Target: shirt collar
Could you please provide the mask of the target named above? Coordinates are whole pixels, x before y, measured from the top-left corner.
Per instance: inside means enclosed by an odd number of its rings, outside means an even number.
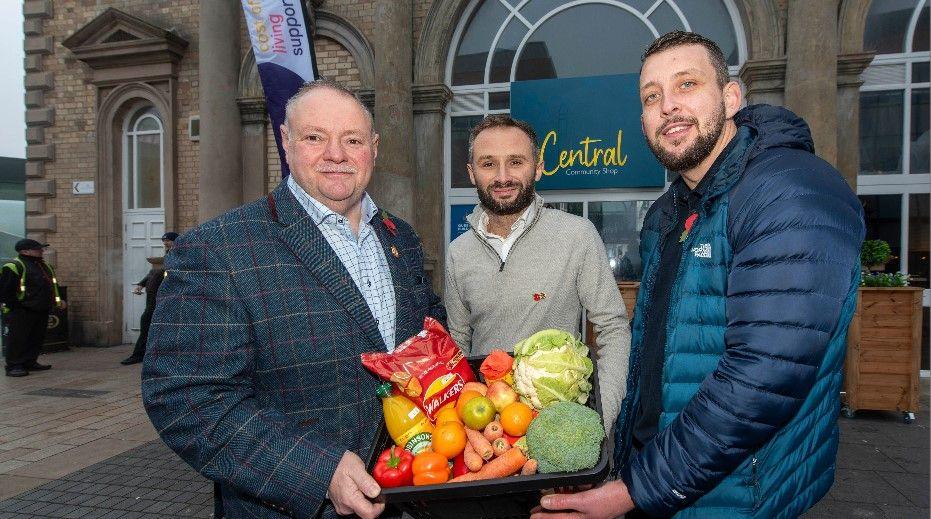
[[[526,224],[532,217],[535,213],[536,209],[536,204],[532,202],[512,225],[510,229],[512,233],[518,229],[526,225]],[[486,235],[488,234],[487,227],[489,219],[487,212],[484,208],[479,219],[479,230]]]
[[[292,193],[301,205],[307,212],[312,221],[318,226],[331,217],[335,219],[341,216],[311,196],[294,180],[293,175],[288,177],[288,186]],[[361,223],[367,223],[371,221],[378,212],[378,208],[366,191],[361,201]]]

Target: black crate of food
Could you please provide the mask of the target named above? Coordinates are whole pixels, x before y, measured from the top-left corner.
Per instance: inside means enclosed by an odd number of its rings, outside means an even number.
[[[524,475],[486,480],[418,486],[409,486],[383,489],[378,499],[418,519],[527,519],[530,515],[530,510],[539,504],[541,490],[601,483],[607,478],[609,471],[609,438],[602,440],[600,460],[593,468],[576,472]],[[374,468],[378,455],[393,444],[384,423],[381,423],[367,465],[369,472]],[[591,380],[593,386],[586,404],[602,415],[596,364]],[[467,360],[476,375],[484,357],[474,357]]]

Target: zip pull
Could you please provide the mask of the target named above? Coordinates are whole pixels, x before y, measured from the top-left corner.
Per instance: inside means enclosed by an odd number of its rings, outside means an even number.
[[[502,272],[505,265],[505,263],[503,260],[500,264],[499,272]]]

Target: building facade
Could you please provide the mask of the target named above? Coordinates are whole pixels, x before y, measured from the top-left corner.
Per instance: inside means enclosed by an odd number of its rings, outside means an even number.
[[[531,79],[637,73],[643,48],[658,35],[674,29],[695,30],[717,41],[726,54],[732,75],[743,83],[747,102],[785,105],[810,122],[818,154],[835,165],[864,199],[870,237],[889,240],[896,258],[890,268],[911,273],[915,283],[928,288],[929,197],[928,148],[929,103],[928,0],[840,0],[829,2],[768,0],[304,0],[312,15],[318,72],[349,85],[373,110],[382,142],[370,192],[377,203],[413,223],[423,241],[436,287],[441,287],[443,259],[457,207],[477,202],[465,172],[467,130],[485,114],[509,112],[510,82]],[[61,282],[69,287],[73,341],[107,346],[132,341],[143,301],[128,286],[144,274],[146,256],[159,254],[161,232],[186,230],[226,210],[264,195],[280,182],[280,166],[239,0],[24,0],[27,144],[26,231],[31,238],[48,241]],[[610,258],[636,257],[637,235],[644,210],[664,189],[613,189],[543,193],[551,204],[592,219],[604,235]],[[617,278],[637,279],[639,264],[617,261]]]

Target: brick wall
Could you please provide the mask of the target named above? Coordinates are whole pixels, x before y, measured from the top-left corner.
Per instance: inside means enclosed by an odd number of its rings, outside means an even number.
[[[197,73],[197,0],[140,0],[102,1],[54,2],[51,17],[44,20],[41,35],[52,39],[52,53],[42,57],[42,69],[54,76],[54,87],[45,92],[44,105],[55,112],[53,124],[45,129],[45,142],[55,144],[54,159],[45,164],[45,178],[55,180],[55,196],[46,200],[46,214],[55,215],[55,230],[44,235],[55,250],[58,276],[62,284],[69,286],[70,314],[72,320],[99,319],[94,313],[99,268],[113,268],[113,258],[100,257],[97,233],[97,196],[76,196],[71,193],[72,181],[95,180],[97,175],[96,88],[90,84],[91,70],[76,58],[60,43],[109,7],[114,7],[158,26],[173,28],[190,43],[179,69],[176,104],[177,116],[175,141],[177,153],[178,221],[181,228],[190,227],[196,216],[197,190],[197,157],[196,144],[190,141],[187,134],[187,119],[196,103]]]

